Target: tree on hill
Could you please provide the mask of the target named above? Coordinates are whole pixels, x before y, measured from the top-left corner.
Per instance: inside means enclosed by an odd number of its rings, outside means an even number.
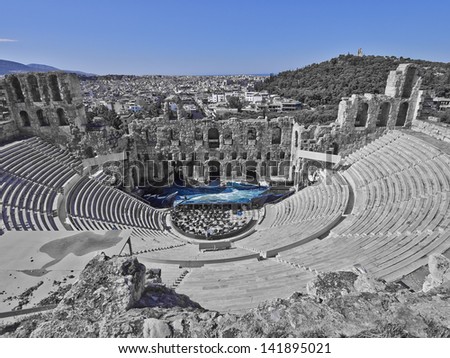
[[[228,103],[230,108],[236,108],[240,112],[243,106],[243,104],[239,97],[231,96],[230,98],[229,96]]]

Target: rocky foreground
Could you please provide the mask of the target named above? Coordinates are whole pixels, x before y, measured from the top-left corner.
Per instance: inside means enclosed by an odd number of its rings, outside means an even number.
[[[111,258],[99,254],[86,266],[79,279],[65,295],[56,308],[50,313],[34,315],[12,324],[0,326],[0,336],[5,337],[251,337],[450,337],[450,261],[442,255],[430,256],[429,264],[430,272],[422,292],[411,292],[398,284],[386,284],[363,273],[341,272],[320,274],[308,286],[308,294],[297,293],[286,299],[279,299],[265,303],[243,315],[236,315],[205,310],[186,296],[177,293],[161,284],[157,271],[147,269],[135,258]]]

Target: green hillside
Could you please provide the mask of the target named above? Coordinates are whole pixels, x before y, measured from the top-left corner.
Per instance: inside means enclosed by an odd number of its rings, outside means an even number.
[[[270,77],[258,87],[258,90],[267,90],[271,93],[293,98],[313,107],[321,105],[337,105],[343,96],[349,96],[355,93],[359,94],[368,93],[383,93],[389,71],[395,69],[401,63],[415,63],[419,68],[419,73],[423,80],[422,88],[434,88],[437,96],[450,96],[450,63],[444,63],[410,59],[401,57],[369,56],[340,55],[339,57],[317,64],[312,64],[300,69],[285,71]]]

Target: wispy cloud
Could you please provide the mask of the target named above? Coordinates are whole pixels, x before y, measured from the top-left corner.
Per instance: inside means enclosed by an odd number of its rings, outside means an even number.
[[[0,43],[3,42],[17,42],[17,40],[15,39],[4,38],[0,38]]]

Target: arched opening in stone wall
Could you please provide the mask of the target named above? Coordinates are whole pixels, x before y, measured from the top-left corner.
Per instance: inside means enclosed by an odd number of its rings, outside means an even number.
[[[36,102],[41,102],[41,100],[38,83],[37,79],[35,75],[28,75],[27,80],[31,95],[33,101]]]
[[[159,166],[157,162],[153,161],[152,164],[152,169],[153,175],[152,179],[156,181],[159,177],[160,175],[159,170]]]
[[[195,140],[203,140],[203,133],[201,129],[202,128],[197,127],[196,129],[195,127]]]
[[[377,118],[376,125],[378,127],[386,127],[389,118],[389,114],[391,106],[389,102],[385,102],[380,105]]]
[[[236,178],[242,177],[242,165],[238,162],[236,162],[234,166],[234,170],[235,172]]]
[[[278,163],[275,161],[270,161],[269,166],[270,164],[270,175],[273,176],[278,176]]]
[[[272,130],[272,144],[281,144],[281,128],[279,127],[274,127]]]
[[[255,144],[256,140],[256,129],[252,127],[248,129],[247,134],[247,144]]]
[[[220,179],[221,175],[221,166],[219,162],[217,161],[209,161],[208,164],[208,166],[209,180],[212,181],[219,179]]]
[[[401,102],[399,109],[396,122],[396,126],[404,126],[406,121],[406,118],[408,110],[408,102],[403,102],[402,104]]]
[[[232,179],[232,165],[229,161],[226,165],[226,172],[225,174],[227,179]]]
[[[331,146],[332,150],[332,154],[337,155],[338,155],[339,151],[339,144],[335,142],[333,142]]]
[[[52,96],[52,99],[55,101],[60,101],[62,100],[58,82],[58,79],[56,75],[50,75],[49,74],[48,81]]]
[[[365,127],[367,122],[368,112],[368,103],[360,103],[358,107],[358,110],[355,121],[355,127]]]
[[[278,175],[281,176],[282,176],[286,178],[289,177],[290,166],[290,162],[288,160],[284,160],[279,164],[279,168]]]
[[[208,144],[209,148],[214,149],[220,148],[219,147],[219,132],[217,128],[210,128],[208,131]]]
[[[237,159],[237,153],[236,152],[232,152],[231,157],[233,160]]]
[[[49,126],[50,124],[48,120],[44,115],[44,113],[42,109],[40,109],[36,111],[36,113],[40,126]]]
[[[166,184],[168,183],[169,176],[170,170],[169,165],[169,161],[165,160],[161,162],[162,166],[162,175],[163,183]]]
[[[20,111],[19,115],[20,115],[21,120],[23,128],[24,127],[30,127],[31,125],[30,119],[28,113],[25,111]]]
[[[65,126],[69,125],[69,123],[66,116],[64,109],[60,108],[57,109],[57,114],[60,127],[61,126]]]
[[[20,82],[17,77],[13,76],[11,78],[11,84],[13,88],[17,102],[24,102],[24,97]]]
[[[182,184],[185,180],[183,169],[183,163],[180,161],[174,161],[172,164],[172,165],[174,169],[174,179],[175,183],[180,184]]]
[[[175,129],[170,129],[170,139],[174,141],[175,141],[179,140],[180,134],[178,129],[174,128]]]
[[[261,178],[266,178],[267,174],[267,164],[265,161],[261,163],[260,168],[260,174]]]
[[[404,86],[403,84],[402,98],[408,98],[411,96],[413,85],[413,81],[416,74],[417,69],[414,67],[409,66],[407,70],[405,77]]]
[[[247,161],[246,164],[246,180],[250,183],[256,183],[258,182],[257,169],[257,163],[254,161]]]
[[[295,131],[295,145],[296,149],[298,147],[299,135],[298,131]]]
[[[131,182],[132,188],[140,186],[139,185],[139,177],[138,168],[134,166],[131,169],[131,174],[132,184]]]
[[[229,145],[233,144],[232,143],[232,133],[231,129],[227,128],[224,129],[223,138],[224,144]]]

